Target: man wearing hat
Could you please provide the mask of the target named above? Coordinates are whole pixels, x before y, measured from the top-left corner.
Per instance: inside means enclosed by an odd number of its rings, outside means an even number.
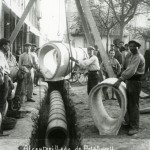
[[[87,93],[89,94],[92,88],[96,85],[97,85],[99,80],[98,79],[98,71],[100,70],[99,61],[97,57],[97,56],[94,55],[95,48],[91,46],[90,46],[87,48],[88,52],[89,58],[85,60],[81,61],[76,60],[72,57],[70,58],[73,62],[74,60],[76,64],[83,68],[87,68],[88,70],[88,80]]]
[[[38,63],[38,57],[36,51],[37,51],[37,47],[36,44],[32,44],[32,49],[31,49],[33,57],[34,57],[36,62]],[[34,70],[34,82],[35,86],[38,86],[39,73],[35,68]],[[34,93],[33,92],[33,94],[34,94]]]
[[[127,112],[125,116],[125,120],[129,128],[129,130],[128,134],[131,135],[135,134],[138,132],[139,128],[139,97],[141,89],[141,78],[144,73],[145,69],[145,62],[144,58],[138,49],[139,49],[141,45],[137,42],[133,40],[131,41],[129,41],[129,48],[132,54],[131,57],[131,59],[126,70],[123,71],[121,75],[117,81],[113,86],[116,88],[118,88],[122,81],[126,81],[127,102]]]
[[[34,72],[33,68],[38,69],[38,65],[35,59],[31,53],[31,48],[32,44],[31,43],[28,43],[24,44],[25,51],[24,53],[20,55],[19,62],[19,66],[25,66],[28,70],[29,71],[27,75],[26,90],[27,88],[27,101],[30,102],[35,102],[32,98],[33,90],[33,86]]]
[[[10,84],[13,86],[13,84],[10,77],[9,78],[10,71],[9,64],[8,66],[7,60],[5,54],[6,51],[9,51],[10,47],[10,41],[4,38],[3,38],[1,39],[0,40],[0,112],[2,115],[6,105],[6,102],[8,97],[8,93],[11,87]]]

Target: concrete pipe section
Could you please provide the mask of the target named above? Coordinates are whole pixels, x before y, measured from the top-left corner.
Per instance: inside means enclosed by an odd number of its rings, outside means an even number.
[[[71,56],[78,60],[82,60],[88,57],[86,49],[80,48],[75,48],[71,47],[67,44],[59,42],[50,42],[42,46],[41,48],[38,55],[39,61],[40,69],[42,73],[45,78],[45,81],[55,81],[64,80],[66,76],[70,73],[75,64],[75,63],[70,61],[69,57],[71,57]]]
[[[67,124],[66,118],[66,114],[64,104],[61,95],[58,91],[55,90],[50,93],[50,106],[49,111],[48,124],[46,133],[45,144],[47,148],[51,148],[57,146],[59,148],[64,148],[68,146],[69,142],[69,136]]]
[[[118,89],[113,88],[112,85],[118,80],[115,78],[109,78],[100,83],[91,90],[89,97],[89,104],[92,116],[95,124],[99,131],[99,134],[102,135],[117,135],[119,130],[121,126],[121,124],[124,119],[124,118],[126,111],[127,100],[126,93],[126,87],[125,83],[122,82]],[[116,93],[119,104],[118,106],[120,110],[120,114],[119,112],[117,119],[116,117],[114,118],[109,115],[104,106],[103,97],[103,88],[112,88],[115,92]]]

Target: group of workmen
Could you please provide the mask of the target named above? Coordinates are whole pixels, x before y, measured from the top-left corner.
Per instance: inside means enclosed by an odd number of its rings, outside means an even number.
[[[139,97],[141,89],[141,79],[145,72],[145,60],[143,56],[138,49],[142,46],[139,42],[133,40],[124,45],[122,41],[118,42],[114,42],[114,44],[112,44],[108,53],[109,63],[112,67],[112,68],[118,79],[116,83],[112,86],[117,89],[123,80],[126,84],[127,100],[127,112],[125,116],[125,122],[129,129],[128,134],[131,135],[136,134],[139,130]],[[15,56],[11,53],[10,46],[10,41],[4,38],[0,40],[0,112],[2,113],[4,109],[7,99],[9,102],[9,96],[11,96],[11,92],[14,87],[13,83],[16,81],[18,82],[21,81],[21,85],[18,89],[18,93],[14,96],[21,94],[19,90],[23,87],[23,92],[25,92],[27,98],[27,102],[34,102],[33,98],[32,100],[34,81],[34,73],[39,71],[38,59],[36,52],[37,48],[35,44],[28,43],[24,44],[24,53],[20,54],[17,63]],[[94,47],[90,46],[87,49],[89,57],[88,59],[81,61],[76,60],[72,57],[70,57],[71,60],[76,62],[78,66],[88,69],[88,80],[87,93],[90,94],[91,89],[98,84],[99,80],[99,71],[101,70],[106,79],[108,78],[108,74],[104,65],[100,57],[99,50],[96,51],[97,46]],[[113,96],[112,99],[116,99]]]
[[[25,97],[27,102],[35,102],[32,98],[33,94],[37,93],[33,93],[34,81],[34,74],[38,72],[39,70],[38,60],[37,53],[38,48],[35,44],[27,43],[24,44],[24,52],[21,54],[16,56],[19,58],[17,63],[15,55],[12,54],[10,42],[8,39],[3,38],[1,39],[0,40],[0,111],[2,115],[4,111],[6,106],[7,100],[8,102],[8,109],[11,109],[12,102],[12,91],[14,88],[14,82],[17,82],[17,86],[14,99],[14,104],[16,99],[17,101],[18,99],[18,104],[21,100],[23,104],[22,95],[26,96]],[[38,85],[38,80],[36,79],[35,85]]]
[[[138,42],[134,40],[130,41],[126,44],[125,44],[121,41],[119,42],[114,40],[113,44],[111,44],[110,49],[108,53],[109,63],[109,65],[111,65],[113,70],[115,74],[118,79],[113,85],[113,87],[118,89],[122,81],[126,83],[127,103],[127,111],[124,119],[123,126],[127,127],[128,129],[128,135],[132,135],[138,133],[139,129],[139,99],[141,88],[141,80],[145,72],[145,60],[143,56],[140,52],[139,50],[141,46],[142,45]],[[99,80],[99,75],[100,69],[105,77],[106,78],[108,78],[108,74],[100,56],[99,51],[95,50],[99,47],[95,46],[95,47],[90,46],[87,48],[88,52],[89,58],[80,62],[72,57],[70,59],[75,62],[78,66],[86,68],[87,66],[88,74],[88,78],[87,93],[90,94],[91,89],[96,85],[98,84]],[[114,95],[112,95],[112,99],[115,99]]]

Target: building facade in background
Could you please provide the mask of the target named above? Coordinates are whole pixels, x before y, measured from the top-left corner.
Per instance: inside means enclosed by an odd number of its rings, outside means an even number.
[[[1,0],[0,3],[0,37],[3,38],[3,37],[9,39],[14,29],[27,5],[29,1],[30,0]],[[23,47],[24,43],[29,42],[37,44],[37,46],[39,46],[40,32],[40,27],[39,20],[41,19],[41,15],[40,11],[39,2],[41,0],[37,0],[33,5],[31,9],[28,14],[28,15],[23,24],[13,44],[13,47],[12,52],[15,53],[18,47],[21,47],[23,52]]]

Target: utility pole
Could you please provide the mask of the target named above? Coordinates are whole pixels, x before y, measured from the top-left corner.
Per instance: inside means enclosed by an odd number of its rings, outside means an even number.
[[[12,33],[9,40],[10,40],[11,45],[12,44],[16,38],[16,37],[20,30],[29,12],[33,5],[36,0],[30,0],[27,5],[20,19]]]
[[[107,55],[101,40],[100,35],[98,30],[94,19],[91,12],[86,0],[80,0],[76,0],[76,2],[78,1],[78,3],[75,4],[79,5],[77,7],[77,9],[80,5],[82,9],[82,12],[85,16],[92,32],[95,42],[98,47],[98,49],[100,53],[101,57],[107,72],[110,78],[111,77],[116,77],[114,73],[110,63]],[[79,12],[80,14],[80,9]],[[82,17],[81,19],[83,19]],[[79,3],[81,4],[78,4]]]
[[[4,25],[3,12],[3,7],[2,0],[0,0],[0,38],[2,38],[4,33]]]

